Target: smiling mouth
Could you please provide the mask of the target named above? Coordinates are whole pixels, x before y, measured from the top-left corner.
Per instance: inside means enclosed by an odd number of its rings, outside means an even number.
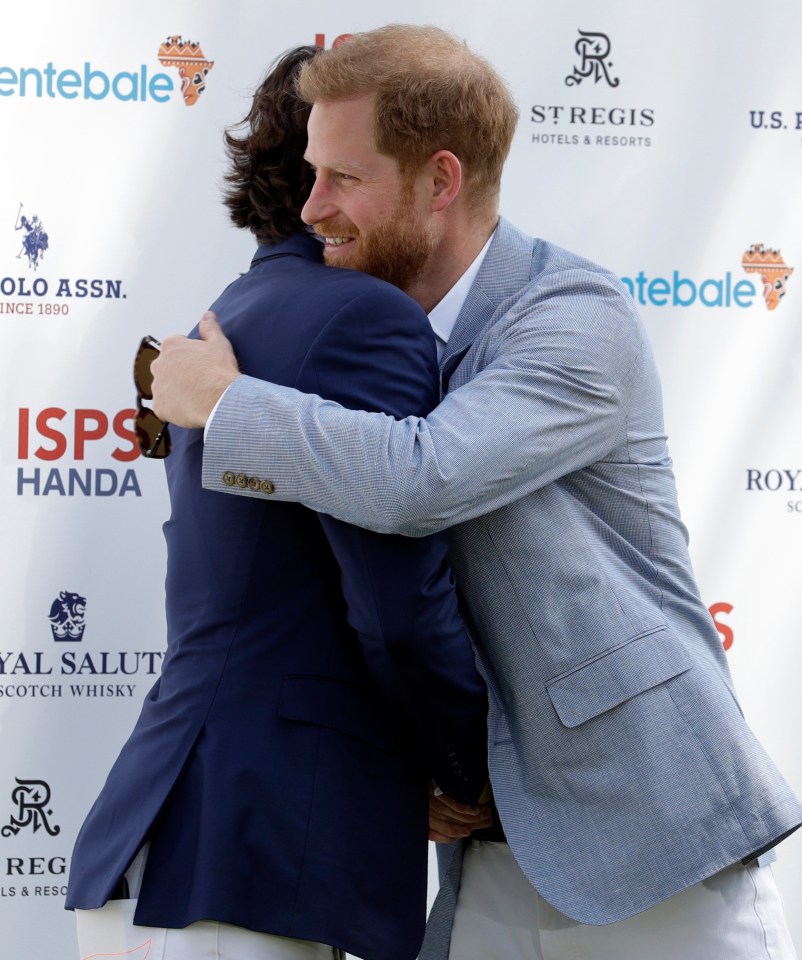
[[[348,237],[338,236],[332,237],[324,236],[323,239],[327,246],[339,246],[349,242],[353,240],[353,237]]]

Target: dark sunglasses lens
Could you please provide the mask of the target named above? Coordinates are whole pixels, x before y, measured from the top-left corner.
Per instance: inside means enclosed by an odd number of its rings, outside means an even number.
[[[152,399],[152,388],[153,376],[151,370],[151,363],[158,357],[159,351],[145,341],[143,341],[135,357],[134,370],[134,380],[136,388],[145,399]]]
[[[137,413],[135,420],[135,431],[140,450],[144,456],[152,458],[163,458],[169,455],[171,448],[171,443],[167,424],[161,420],[150,410],[142,407]]]

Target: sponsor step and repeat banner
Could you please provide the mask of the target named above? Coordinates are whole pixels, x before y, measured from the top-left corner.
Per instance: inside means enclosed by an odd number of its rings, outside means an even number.
[[[169,514],[162,465],[140,459],[134,438],[132,360],[141,336],[187,331],[223,287],[248,267],[253,241],[229,225],[219,197],[225,168],[222,131],[247,113],[251,92],[276,54],[301,42],[330,47],[349,33],[393,21],[434,22],[460,35],[501,70],[515,93],[521,115],[502,193],[502,212],[521,227],[600,261],[621,275],[648,325],[663,375],[667,428],[700,587],[729,656],[745,713],[797,791],[802,791],[800,652],[802,505],[802,277],[802,61],[798,53],[802,11],[796,0],[778,0],[768,17],[743,0],[628,2],[573,0],[560,4],[504,2],[498,7],[444,0],[434,8],[417,0],[331,4],[313,0],[291,9],[250,0],[204,3],[145,1],[123,9],[88,0],[7,6],[0,15],[0,118],[5,133],[0,184],[0,303],[2,391],[0,450],[3,628],[0,646],[0,914],[5,956],[28,960],[71,960],[77,956],[72,917],[62,909],[70,852],[78,828],[162,664],[164,647],[162,523]],[[775,868],[798,948],[802,946],[802,839],[784,842]]]

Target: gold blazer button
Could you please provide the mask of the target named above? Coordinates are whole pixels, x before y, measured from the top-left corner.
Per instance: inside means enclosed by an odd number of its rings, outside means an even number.
[[[262,493],[268,495],[272,494],[274,492],[275,488],[274,484],[268,480],[262,480],[260,484],[260,488]]]
[[[229,471],[225,471],[222,477],[223,483],[228,486],[234,485],[235,481],[235,475]]]

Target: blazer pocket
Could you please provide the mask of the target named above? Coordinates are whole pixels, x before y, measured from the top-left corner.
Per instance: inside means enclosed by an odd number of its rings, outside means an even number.
[[[315,675],[288,675],[283,678],[277,714],[282,718],[329,728],[384,750],[394,745],[398,738],[393,726],[382,705],[362,689],[339,678]]]
[[[618,706],[633,697],[689,670],[693,665],[693,661],[682,643],[664,626],[658,626],[548,681],[546,685],[552,703],[563,726],[573,728]]]

